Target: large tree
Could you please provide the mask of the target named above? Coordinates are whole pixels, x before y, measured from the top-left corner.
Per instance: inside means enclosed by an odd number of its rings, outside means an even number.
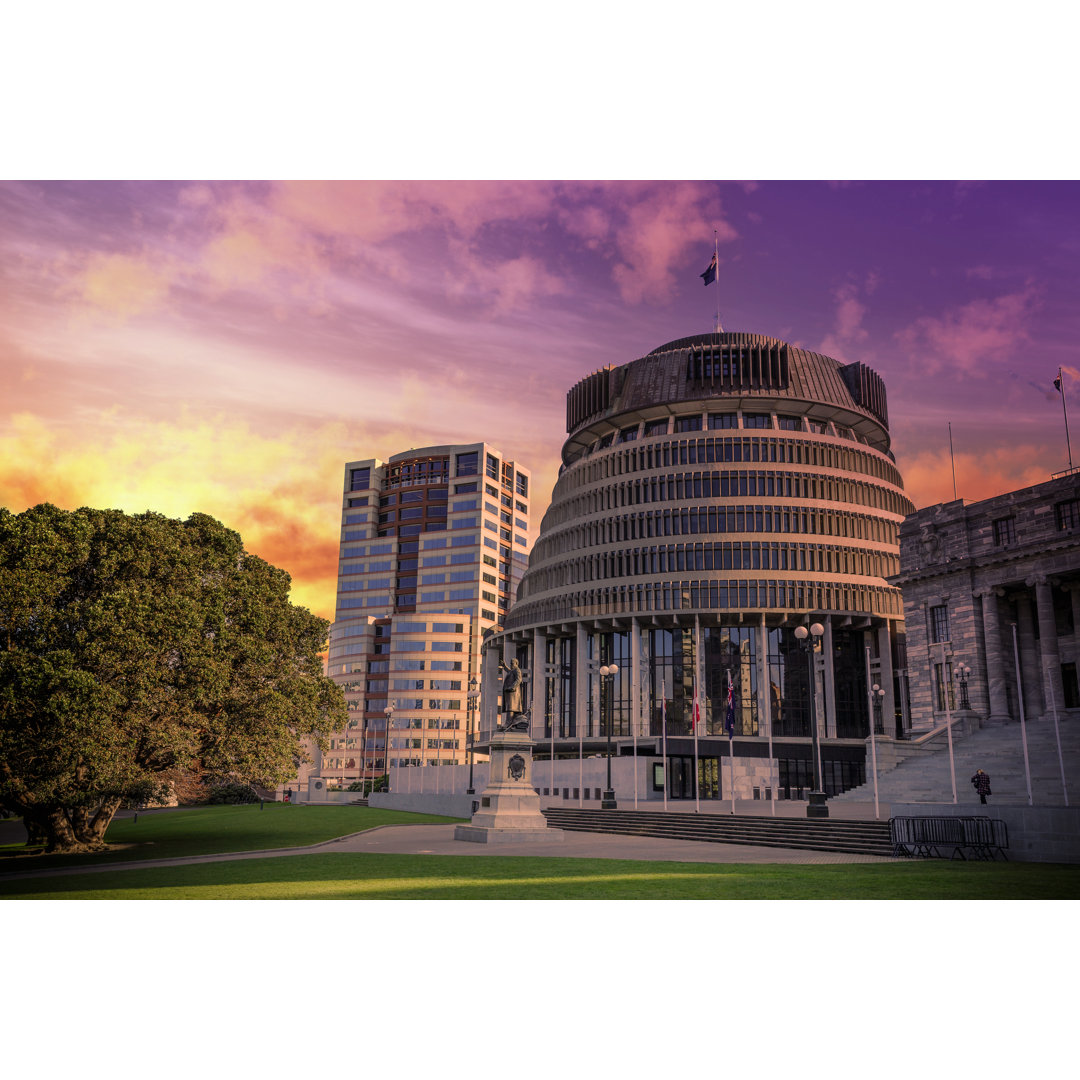
[[[105,829],[124,798],[141,798],[166,775],[181,770],[272,786],[294,776],[304,737],[323,747],[329,732],[346,726],[343,691],[321,672],[328,622],[289,602],[289,574],[246,552],[239,535],[206,515],[195,514],[183,522],[152,513],[136,515],[85,508],[69,512],[44,503],[17,515],[0,508],[0,805],[23,815],[32,839],[44,840],[48,851],[102,850]]]

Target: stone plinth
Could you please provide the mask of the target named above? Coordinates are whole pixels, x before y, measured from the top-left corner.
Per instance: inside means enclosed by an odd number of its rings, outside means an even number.
[[[492,739],[490,745],[490,780],[480,797],[480,806],[468,825],[456,826],[454,839],[482,843],[516,842],[533,840],[544,841],[558,841],[563,839],[563,831],[549,828],[540,808],[540,801],[532,782],[533,740],[525,733],[498,732]]]

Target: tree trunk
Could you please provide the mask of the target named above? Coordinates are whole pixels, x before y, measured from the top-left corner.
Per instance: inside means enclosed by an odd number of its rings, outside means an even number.
[[[102,836],[119,803],[120,799],[107,801],[92,819],[84,810],[69,810],[57,805],[23,807],[23,818],[28,835],[27,846],[44,845],[46,854],[63,854],[97,852],[108,850]],[[86,815],[86,821],[80,826],[75,823],[82,815]]]
[[[93,813],[84,807],[74,808],[70,815],[74,833],[80,842],[90,846],[90,850],[101,850],[105,849],[104,835],[121,802],[119,797],[105,799]]]

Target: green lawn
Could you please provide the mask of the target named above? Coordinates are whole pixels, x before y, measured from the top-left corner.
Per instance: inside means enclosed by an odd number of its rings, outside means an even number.
[[[117,847],[99,855],[51,856],[22,854],[24,845],[0,845],[0,881],[5,873],[66,866],[93,865],[110,862],[179,857],[196,855],[300,847],[380,826],[415,823],[445,823],[461,819],[356,806],[309,806],[267,802],[261,810],[258,804],[204,807],[187,810],[141,813],[136,821],[132,818],[114,819],[107,832],[106,840]]]
[[[12,899],[398,899],[509,900],[654,899],[1074,899],[1080,896],[1080,866],[1009,863],[968,863],[935,861],[876,864],[713,864],[490,856],[433,856],[333,853],[142,869],[4,882],[0,881],[0,897]]]

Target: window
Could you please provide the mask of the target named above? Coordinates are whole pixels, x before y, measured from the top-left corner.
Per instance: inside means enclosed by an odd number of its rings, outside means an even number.
[[[931,642],[938,643],[950,641],[949,621],[947,608],[945,605],[930,607],[931,633]]]
[[[674,429],[676,433],[702,430],[702,416],[686,417],[676,418]]]
[[[352,507],[367,506],[369,503],[369,497],[365,496],[364,497],[350,498],[347,502],[348,507]]]
[[[478,474],[478,452],[474,452],[461,454],[456,455],[456,475],[461,476]]]
[[[715,413],[709,414],[708,421],[708,426],[710,429],[733,428],[737,427],[737,415],[734,413]]]
[[[454,487],[455,494],[461,494],[477,492],[478,488],[478,484],[475,481],[470,483],[459,484]]]
[[[1055,511],[1057,526],[1058,530],[1069,530],[1080,527],[1080,499],[1075,499],[1056,504]]]
[[[1015,524],[1015,519],[1011,517],[994,520],[993,525],[994,545],[1001,546],[1012,544],[1016,543]]]
[[[516,473],[516,493],[526,497],[528,496],[528,478],[520,473]]]
[[[499,466],[498,459],[489,454],[486,457],[486,475],[493,479],[498,479],[499,473]]]
[[[782,430],[800,430],[800,419],[795,417],[785,416],[778,416],[778,427]]]
[[[620,431],[619,438],[619,442],[625,442],[637,440],[638,429],[635,425],[634,427],[625,428]]]
[[[656,420],[646,422],[643,435],[647,437],[664,434],[668,433],[668,418]]]
[[[771,416],[768,414],[763,414],[743,413],[743,428],[767,428],[771,427]]]
[[[370,466],[369,468],[353,469],[350,474],[350,490],[363,490],[371,487],[370,480]]]

